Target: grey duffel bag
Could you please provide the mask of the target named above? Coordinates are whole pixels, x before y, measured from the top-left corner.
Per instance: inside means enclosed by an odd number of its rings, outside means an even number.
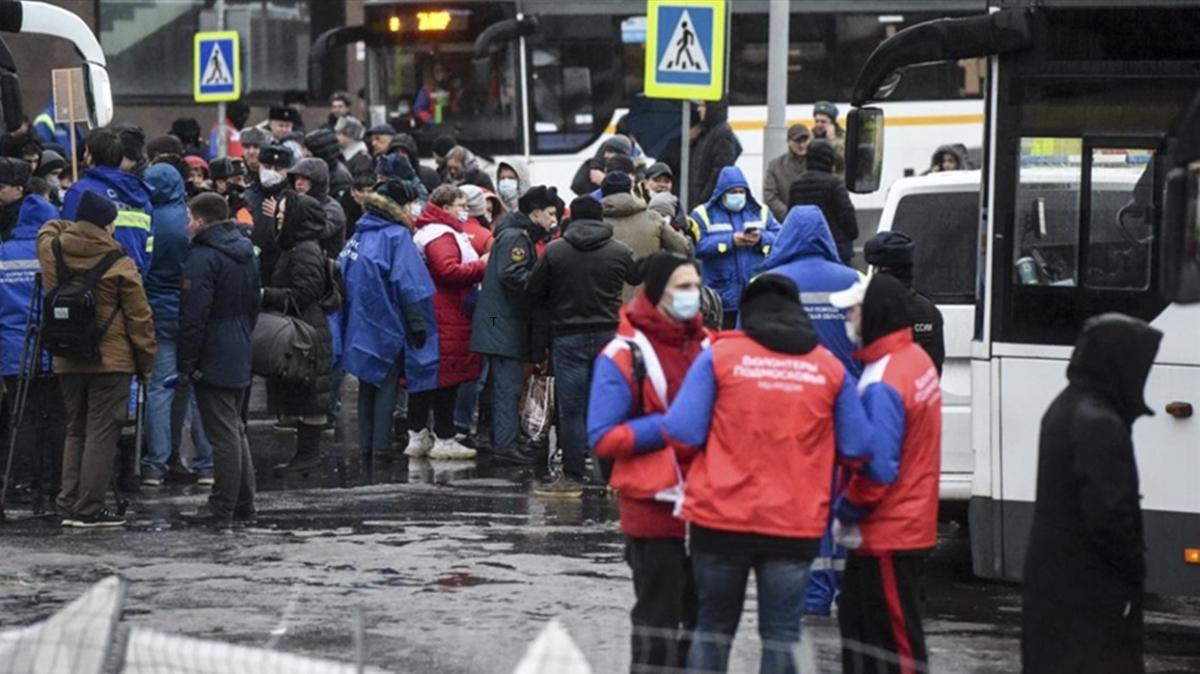
[[[289,384],[308,385],[318,376],[317,341],[316,329],[301,319],[274,312],[263,312],[258,315],[252,339],[253,354],[252,367],[253,373]]]

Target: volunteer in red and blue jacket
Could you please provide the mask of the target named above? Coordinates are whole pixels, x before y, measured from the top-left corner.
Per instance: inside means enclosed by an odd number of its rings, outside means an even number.
[[[688,369],[708,342],[700,313],[700,272],[695,262],[680,254],[663,251],[649,255],[638,265],[645,285],[621,310],[617,335],[596,359],[588,404],[588,439],[597,457],[613,462],[610,484],[618,494],[621,528],[626,540],[625,557],[632,571],[636,601],[632,610],[632,672],[682,671],[696,621],[695,589],[685,543],[685,523],[674,515],[683,477],[696,453],[691,449],[668,449],[660,431],[661,419],[682,384]]]
[[[798,287],[789,279],[776,273],[755,277],[742,296],[741,330],[722,333],[692,366],[662,425],[669,441],[700,451],[687,474],[682,517],[689,522],[693,571],[699,600],[699,618],[687,664],[688,672],[725,672],[741,613],[750,569],[754,570],[758,589],[759,633],[764,644],[760,672],[795,673],[792,651],[799,642],[804,593],[810,565],[828,523],[835,463],[858,467],[871,460],[871,428],[856,390],[856,380],[830,351],[819,344],[818,336],[800,302]]]
[[[730,329],[736,325],[740,297],[743,290],[770,252],[779,232],[779,226],[770,212],[754,199],[745,176],[737,166],[729,166],[721,169],[712,198],[692,211],[689,221],[690,234],[696,242],[695,255],[701,260],[703,284],[720,293],[724,309],[723,328]]]
[[[7,239],[0,244],[0,373],[11,396],[17,390],[18,376],[24,372],[30,375],[26,412],[17,433],[16,482],[31,476],[34,499],[52,498],[57,492],[60,479],[62,448],[66,430],[65,411],[50,359],[44,352],[40,357],[27,356],[23,369],[21,361],[38,268],[36,245],[37,232],[44,223],[59,217],[57,209],[42,196],[30,194],[23,199],[16,224]]]
[[[851,355],[857,347],[846,333],[844,312],[832,306],[829,294],[849,288],[860,280],[859,273],[841,262],[836,244],[823,214],[818,206],[805,205],[791,208],[771,250],[763,265],[764,272],[781,274],[791,279],[800,288],[800,299],[815,328],[820,343],[838,357],[848,371],[856,377],[861,373],[862,364]],[[828,530],[822,540],[819,554],[812,564],[804,611],[813,615],[829,615],[839,587],[847,550],[835,545]]]
[[[843,672],[861,674],[886,671],[906,674],[929,669],[920,611],[925,558],[936,542],[940,468],[941,394],[937,370],[926,352],[915,343],[908,308],[908,291],[900,281],[888,275],[874,275],[868,283],[861,283],[832,297],[833,304],[847,310],[849,331],[860,337],[862,347],[855,355],[866,364],[858,389],[873,426],[873,456],[868,466],[854,475],[835,504],[835,536],[851,550],[844,575],[838,615],[843,645]],[[845,644],[865,645],[872,648],[847,648]]]
[[[67,191],[63,198],[62,219],[75,220],[80,199],[84,192],[95,192],[111,200],[118,210],[115,226],[114,237],[135,264],[139,272],[144,276],[149,269],[152,252],[151,227],[152,206],[149,187],[133,171],[140,161],[144,145],[144,137],[138,142],[140,132],[126,127],[118,131],[108,127],[92,130],[85,143],[86,157],[91,166]]]
[[[403,181],[387,181],[378,185],[363,203],[365,211],[339,258],[345,286],[345,296],[341,312],[344,347],[342,363],[345,371],[359,379],[358,409],[360,447],[365,460],[377,455],[381,460],[399,457],[393,448],[393,411],[396,407],[400,378],[406,378],[409,391],[436,390],[439,354],[432,300],[435,287],[411,235],[409,209],[419,199],[415,187]]]

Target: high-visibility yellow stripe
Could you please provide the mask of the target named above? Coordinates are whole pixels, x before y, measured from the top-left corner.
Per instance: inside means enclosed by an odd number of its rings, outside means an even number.
[[[141,211],[119,210],[116,218],[114,222],[116,227],[125,227],[145,230],[147,232],[151,230],[151,217],[147,214]]]
[[[940,115],[885,116],[885,126],[915,126],[950,125],[982,124],[984,119],[983,114],[970,114]],[[762,131],[766,125],[766,120],[738,120],[730,122],[730,127],[736,131]],[[812,119],[793,119],[786,121],[788,125],[803,123],[811,127]],[[609,125],[605,132],[610,135],[616,133],[616,125]],[[845,119],[841,118],[838,123],[845,127]]]

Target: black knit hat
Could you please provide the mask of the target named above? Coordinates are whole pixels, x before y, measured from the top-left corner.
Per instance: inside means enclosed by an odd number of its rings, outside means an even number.
[[[913,266],[915,245],[913,239],[905,233],[892,231],[887,231],[878,233],[866,242],[864,248],[864,258],[869,265],[891,269],[901,269]]]
[[[396,180],[386,180],[375,187],[375,192],[383,196],[399,205],[405,205],[417,200],[420,196],[416,188],[410,181]]]
[[[698,268],[695,261],[679,253],[664,251],[659,251],[644,258],[639,262],[637,271],[644,284],[644,290],[648,300],[655,305],[661,300],[668,282],[675,270],[681,266],[688,265]]]
[[[622,172],[633,175],[636,171],[636,166],[633,160],[629,156],[619,154],[608,158],[604,163],[604,171],[607,173],[615,171]]]
[[[433,143],[431,148],[433,153],[438,156],[444,157],[458,144],[456,138],[450,135],[443,135],[436,138]]]
[[[303,145],[315,156],[328,162],[336,160],[340,152],[340,147],[335,133],[331,130],[322,128],[309,132],[303,139]]]
[[[102,228],[107,227],[117,218],[117,210],[112,201],[95,192],[85,191],[80,199],[76,213],[76,220],[89,223]]]
[[[528,214],[535,210],[545,209],[552,206],[556,206],[559,202],[556,188],[540,185],[531,188],[523,195],[519,198],[518,207],[521,213]]]
[[[628,193],[633,189],[633,183],[628,173],[621,171],[610,171],[605,176],[601,184],[600,188],[602,196],[608,196],[613,194]]]
[[[0,184],[5,185],[27,186],[31,175],[30,164],[21,159],[12,157],[0,157]]]

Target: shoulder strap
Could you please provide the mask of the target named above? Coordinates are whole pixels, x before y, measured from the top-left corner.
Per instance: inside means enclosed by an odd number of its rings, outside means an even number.
[[[630,339],[626,339],[625,341],[630,351],[632,362],[632,372],[634,380],[635,396],[636,394],[634,411],[637,415],[641,415],[643,411],[643,385],[647,374],[644,356],[641,349],[636,342]]]
[[[55,260],[56,270],[58,285],[62,285],[69,279],[72,274],[71,270],[66,266],[61,245],[60,237],[55,237],[52,242],[52,250]]]
[[[95,266],[83,273],[83,281],[86,288],[94,288],[98,283],[106,272],[121,258],[125,256],[124,250],[113,250],[106,254]]]

